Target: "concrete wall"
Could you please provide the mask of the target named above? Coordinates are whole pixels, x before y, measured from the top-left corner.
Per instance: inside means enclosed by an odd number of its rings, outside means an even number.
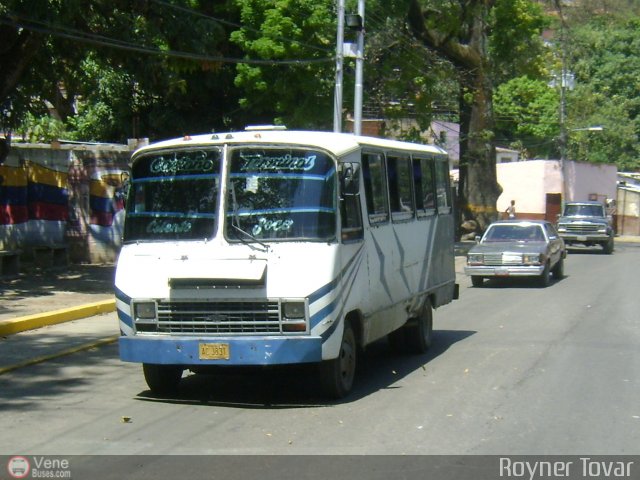
[[[617,194],[617,208],[616,221],[617,233],[620,235],[640,235],[640,189],[634,188],[629,188],[619,187]]]
[[[48,145],[40,144],[13,144],[7,159],[0,167],[0,249],[19,249],[27,253],[36,246],[67,245],[70,260],[77,263],[110,263],[115,261],[120,248],[124,202],[123,189],[129,173],[128,164],[132,148],[136,146],[104,144],[95,145],[79,144]]]
[[[496,165],[498,183],[502,186],[503,192],[497,202],[498,212],[504,212],[508,206],[511,200],[515,200],[518,217],[522,218],[545,219],[547,194],[562,194],[564,189],[561,165],[560,160],[529,160],[515,163],[501,163]],[[604,202],[608,199],[617,199],[617,169],[615,165],[603,164],[596,164],[568,161],[565,164],[565,174],[567,194],[562,200],[567,201],[583,201],[592,199]]]
[[[519,218],[543,219],[546,211],[546,193],[562,193],[562,179],[559,162],[554,160],[531,160],[520,162],[496,164],[498,183],[502,186],[503,192],[497,202],[498,212],[504,212],[509,205],[511,200],[515,200],[516,211]]]
[[[616,199],[617,195],[617,166],[608,164],[598,164],[568,161],[566,162],[565,173],[567,181],[567,201],[576,201],[597,200],[604,203],[607,199]]]

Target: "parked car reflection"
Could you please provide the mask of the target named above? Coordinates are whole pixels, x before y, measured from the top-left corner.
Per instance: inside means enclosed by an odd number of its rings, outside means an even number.
[[[553,225],[546,221],[522,220],[508,220],[495,222],[490,225],[474,247],[468,252],[465,273],[470,276],[474,287],[482,286],[485,278],[496,277],[513,277],[532,276],[539,277],[539,284],[544,287],[549,286],[551,274],[556,278],[561,278],[564,273],[564,260],[566,256],[566,248],[564,242]]]

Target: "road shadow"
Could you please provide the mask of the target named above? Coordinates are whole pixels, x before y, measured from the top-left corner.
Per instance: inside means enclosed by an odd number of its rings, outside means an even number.
[[[206,374],[191,374],[183,377],[178,392],[171,396],[158,396],[149,391],[140,392],[136,398],[143,401],[210,406],[223,406],[250,409],[279,409],[321,407],[354,402],[381,390],[399,388],[395,384],[409,375],[419,370],[429,371],[429,362],[445,353],[451,346],[473,335],[475,331],[435,330],[432,348],[424,355],[413,355],[393,353],[386,340],[381,340],[367,347],[366,351],[360,356],[353,390],[347,398],[339,400],[329,400],[321,395],[319,386],[317,365],[303,365],[263,368],[221,368]]]
[[[516,277],[502,278],[498,277],[486,278],[481,287],[472,287],[478,289],[508,289],[513,288],[536,289],[552,288],[554,284],[564,281],[571,277],[565,273],[562,278],[556,278],[552,276],[550,283],[547,287],[540,285],[538,277]]]
[[[28,412],[38,410],[51,403],[55,397],[95,391],[95,378],[105,374],[105,369],[128,367],[118,359],[117,344],[109,344],[102,346],[63,356],[48,359],[42,362],[22,367],[0,375],[0,413],[11,412]],[[52,337],[45,339],[39,335],[39,342],[56,343],[64,344],[65,339]],[[34,348],[32,358],[43,352],[34,344],[30,347],[26,344],[24,348]],[[94,336],[87,334],[85,339],[87,343],[95,340]]]
[[[63,291],[83,293],[109,293],[114,291],[115,266],[110,264],[100,265],[78,264],[72,264],[68,266],[49,269],[43,269],[27,264],[21,271],[19,275],[2,279],[0,286],[0,293],[2,297],[19,296],[50,295],[52,291]]]
[[[25,305],[29,300],[37,298],[44,300],[44,297],[52,299],[52,309],[55,309],[55,296],[62,293],[67,301],[69,294],[94,294],[98,295],[113,294],[114,290],[115,265],[85,265],[75,264],[64,267],[58,267],[54,269],[41,269],[28,265],[22,269],[19,275],[2,279],[0,283],[0,315],[10,314],[27,310],[26,313],[17,313],[17,315],[23,315],[31,313]],[[62,304],[58,308],[62,308],[66,305]]]

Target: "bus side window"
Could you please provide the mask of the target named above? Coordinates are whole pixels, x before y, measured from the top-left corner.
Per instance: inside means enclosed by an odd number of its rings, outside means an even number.
[[[387,167],[389,186],[389,195],[393,220],[398,221],[409,220],[413,218],[414,209],[412,192],[411,188],[412,178],[412,173],[409,158],[405,157],[388,156],[387,161]]]
[[[449,184],[449,175],[448,162],[444,161],[437,161],[435,166],[436,180],[437,202],[438,214],[446,214],[451,213],[451,194]]]
[[[362,167],[368,218],[371,225],[386,223],[389,219],[389,211],[387,201],[387,191],[383,155],[378,153],[365,153],[362,157]]]
[[[358,240],[363,238],[363,230],[360,200],[360,165],[356,163],[345,163],[340,166],[340,198],[341,220],[341,235],[342,241],[349,241]]]
[[[419,218],[434,214],[436,206],[434,175],[434,163],[432,159],[428,158],[417,158],[413,157],[413,174],[415,193],[417,214]]]

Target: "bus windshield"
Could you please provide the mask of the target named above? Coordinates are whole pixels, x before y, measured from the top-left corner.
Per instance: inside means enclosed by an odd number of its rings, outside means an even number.
[[[123,240],[127,242],[143,240],[200,240],[213,237],[216,230],[216,215],[221,163],[221,151],[217,148],[211,149],[188,149],[154,153],[137,158],[132,166],[131,181],[127,203],[124,236]]]
[[[303,149],[275,148],[260,148],[254,147],[233,149],[231,157],[226,215],[226,236],[230,241],[310,240],[327,241],[335,238],[336,218],[336,170],[333,160],[322,151]]]

